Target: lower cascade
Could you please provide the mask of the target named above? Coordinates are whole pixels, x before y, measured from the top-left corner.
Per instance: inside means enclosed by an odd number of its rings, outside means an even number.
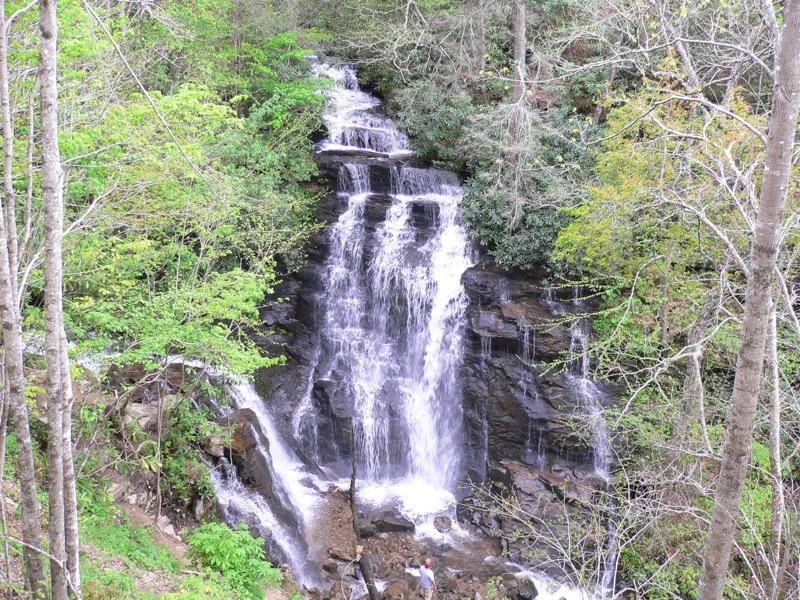
[[[288,364],[271,368],[261,376],[263,399],[250,384],[230,385],[239,449],[213,473],[218,499],[230,524],[244,523],[267,540],[272,559],[290,563],[294,579],[308,587],[329,587],[318,568],[328,557],[331,499],[355,477],[360,521],[387,517],[406,524],[416,540],[413,552],[431,553],[449,565],[440,575],[440,585],[467,570],[485,579],[517,571],[520,592],[528,584],[540,599],[608,597],[614,593],[616,546],[611,525],[591,591],[557,584],[535,569],[568,581],[559,559],[544,552],[541,564],[532,564],[512,542],[502,548],[492,534],[511,527],[456,502],[469,494],[465,481],[496,481],[516,489],[528,509],[534,512],[570,480],[576,503],[592,504],[592,494],[607,487],[613,463],[611,436],[603,421],[603,407],[611,401],[607,390],[590,379],[587,308],[579,299],[559,296],[481,263],[459,220],[462,189],[456,175],[414,161],[407,138],[379,110],[379,100],[359,89],[353,68],[314,64],[317,72],[337,83],[327,91],[331,109],[325,119],[330,135],[316,146],[319,169],[336,181],[336,192],[320,202],[320,217],[330,224],[314,238],[309,253],[313,262],[280,285],[274,302],[263,310],[262,319],[275,330],[260,341],[266,350],[285,352]],[[558,371],[538,366],[569,355],[569,367]],[[405,570],[411,572],[422,556],[406,556]]]

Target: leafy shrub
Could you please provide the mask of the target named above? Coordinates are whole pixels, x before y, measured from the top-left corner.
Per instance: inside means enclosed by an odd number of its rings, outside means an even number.
[[[262,543],[250,534],[246,525],[240,525],[236,531],[221,523],[209,523],[196,529],[188,540],[191,547],[191,555],[201,566],[220,573],[226,577],[238,594],[245,598],[252,598],[258,600],[264,598],[264,585],[277,587],[282,581],[280,571],[272,566],[266,559]]]
[[[414,86],[403,90],[395,96],[394,100],[400,107],[401,126],[411,137],[413,146],[421,158],[446,163],[449,168],[459,170],[465,168],[465,152],[463,146],[464,128],[469,118],[475,111],[470,96],[463,92],[454,94],[451,90],[443,89],[430,82],[422,82]]]
[[[207,499],[213,496],[213,485],[211,481],[209,468],[198,459],[198,448],[204,440],[211,438],[220,439],[224,445],[228,440],[228,431],[213,421],[208,410],[204,407],[197,411],[187,399],[181,398],[169,409],[169,432],[163,441],[163,469],[174,502],[185,505],[194,497]]]
[[[166,593],[159,596],[159,600],[231,600],[238,595],[226,579],[216,574],[209,574],[205,577],[195,576],[189,576],[179,585],[179,592],[171,593]]]
[[[136,594],[136,583],[131,575],[111,569],[100,569],[89,562],[83,574],[82,588],[84,600],[121,600],[129,598],[142,598],[141,594]]]
[[[523,210],[521,217],[515,220],[510,217],[514,210],[515,199],[508,194],[473,178],[467,183],[462,208],[462,217],[469,227],[472,237],[479,239],[499,266],[509,269],[514,268],[526,269],[538,265],[550,266],[550,259],[558,233],[568,223],[568,217],[556,208],[550,207]]]

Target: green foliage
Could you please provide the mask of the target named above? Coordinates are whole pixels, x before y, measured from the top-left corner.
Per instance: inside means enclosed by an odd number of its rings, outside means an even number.
[[[127,564],[144,568],[165,570],[174,573],[179,572],[179,564],[176,558],[169,552],[155,543],[149,530],[143,526],[130,524],[126,517],[112,517],[97,515],[84,515],[81,519],[81,537],[96,547],[108,553],[119,557]]]
[[[470,228],[472,237],[478,238],[498,264],[504,267],[527,269],[540,264],[554,269],[560,265],[550,260],[558,233],[571,221],[568,209],[578,203],[581,197],[580,182],[589,176],[593,158],[578,142],[576,134],[569,133],[574,127],[575,117],[566,111],[539,111],[532,109],[518,109],[511,105],[503,104],[481,112],[470,119],[467,138],[462,142],[472,175],[466,184],[463,205],[463,218]],[[517,137],[511,137],[510,128],[516,122],[519,129]],[[585,134],[590,137],[597,134],[596,128],[589,128]]]
[[[486,599],[491,600],[496,599],[498,595],[497,588],[501,581],[501,576],[495,576],[489,578],[487,581]]]
[[[566,215],[557,209],[548,207],[531,210],[523,210],[521,217],[515,220],[513,216],[515,199],[507,192],[495,188],[489,184],[474,179],[467,182],[462,208],[462,219],[471,226],[471,232],[489,251],[498,266],[509,269],[516,268],[525,269],[537,265],[548,265],[558,233],[568,222]]]
[[[232,586],[228,580],[224,577],[214,573],[210,573],[201,577],[194,575],[186,577],[179,585],[179,591],[175,593],[166,593],[159,596],[159,600],[231,600],[237,598],[248,599],[249,595],[241,596]]]
[[[228,579],[235,590],[243,597],[257,599],[264,597],[264,586],[278,586],[282,580],[280,571],[266,561],[264,549],[261,541],[251,536],[246,525],[241,525],[236,531],[221,523],[208,523],[195,530],[188,540],[191,547],[192,556],[201,566],[220,573]]]
[[[113,201],[102,205],[96,220],[101,227],[67,242],[68,321],[74,336],[84,337],[84,346],[100,349],[115,347],[120,353],[116,361],[151,364],[151,358],[181,352],[227,371],[246,373],[275,362],[262,357],[241,328],[258,324],[257,306],[274,281],[275,252],[292,252],[304,238],[303,230],[308,228],[310,205],[298,188],[277,194],[271,191],[300,176],[299,170],[283,174],[257,189],[246,183],[250,174],[243,171],[225,174],[216,151],[224,138],[242,131],[242,122],[207,89],[188,85],[169,96],[154,95],[154,99],[188,156],[209,174],[218,169],[219,179],[209,188],[153,117],[151,106],[134,93],[129,104],[113,108],[99,126],[65,137],[65,145],[72,153],[88,154],[100,152],[109,166],[85,169],[85,177],[73,179],[66,191],[78,207],[110,187]],[[257,193],[248,203],[231,201],[236,193]],[[301,175],[307,180],[312,170],[307,165]],[[308,143],[295,151],[309,153]],[[294,218],[267,218],[280,213]],[[113,167],[134,158],[125,168]],[[279,161],[270,165],[269,169],[282,167]]]
[[[168,433],[162,441],[163,469],[171,494],[172,501],[179,505],[186,505],[193,498],[209,499],[213,497],[213,487],[208,466],[199,460],[200,444],[205,441],[211,439],[224,446],[229,442],[230,432],[222,426],[216,423],[212,414],[204,407],[197,411],[187,398],[179,398],[169,408],[167,416],[169,423]]]
[[[476,110],[469,95],[461,90],[456,92],[438,87],[432,82],[423,80],[410,87],[402,89],[393,97],[393,101],[400,107],[400,127],[409,134],[415,150],[422,158],[442,163],[453,169],[460,170],[466,166],[467,157],[462,146],[465,133],[465,127],[470,117]]]
[[[151,594],[138,594],[136,583],[131,573],[125,573],[112,569],[100,568],[93,562],[89,562],[82,569],[82,589],[84,600],[114,600],[143,599],[147,596],[153,598]]]
[[[645,552],[643,548],[627,547],[621,551],[619,563],[622,569],[621,575],[626,581],[647,582],[647,598],[653,600],[672,599],[676,597],[687,598],[695,598],[699,570],[698,565],[674,560],[665,565],[663,560],[649,549]]]

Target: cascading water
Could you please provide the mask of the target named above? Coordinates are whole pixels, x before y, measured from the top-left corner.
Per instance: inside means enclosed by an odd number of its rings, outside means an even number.
[[[433,517],[448,512],[455,518],[455,484],[463,477],[466,465],[465,428],[460,376],[467,301],[461,282],[462,273],[472,264],[466,234],[458,219],[462,188],[454,174],[414,164],[407,140],[378,109],[379,101],[358,89],[354,70],[317,64],[314,69],[338,83],[326,92],[334,108],[325,118],[330,136],[318,144],[318,157],[337,178],[337,216],[328,229],[328,252],[322,275],[324,292],[315,287],[312,306],[318,307],[304,357],[310,373],[294,383],[285,406],[292,406],[292,435],[285,436],[253,389],[238,385],[232,391],[237,407],[254,410],[267,442],[257,448],[274,473],[274,497],[289,510],[288,521],[265,495],[248,490],[230,477],[216,476],[217,492],[230,521],[248,523],[275,540],[301,583],[315,582],[313,569],[309,569],[303,529],[310,526],[321,486],[311,478],[284,442],[294,436],[309,455],[335,478],[349,480],[351,460],[356,464],[360,504],[393,508],[415,522],[418,536],[443,539],[433,526]],[[568,377],[582,400],[593,434],[596,471],[607,482],[611,466],[609,435],[602,418],[602,393],[589,379],[587,320],[572,329],[572,351],[576,357]],[[533,415],[543,402],[537,387],[535,330],[519,322],[521,361],[530,367],[519,383]],[[529,462],[544,471],[554,459],[547,453],[542,418],[529,422]],[[471,450],[485,471],[489,461],[489,395],[476,408],[480,430],[470,425],[483,444]],[[613,589],[617,551],[610,535],[598,594],[602,599]],[[557,585],[540,575],[531,574],[542,598],[584,598],[579,592]],[[492,360],[491,337],[481,338],[481,361]],[[499,290],[502,304],[511,301],[511,290]]]
[[[410,155],[408,140],[388,119],[375,111],[380,101],[358,89],[352,68],[316,65],[317,71],[339,83],[328,92],[334,109],[324,118],[331,135],[317,146],[320,153],[334,157],[338,168],[338,196],[346,208],[329,230],[330,252],[326,265],[325,317],[320,330],[319,354],[309,386],[309,400],[315,383],[326,382],[330,403],[347,412],[352,424],[352,449],[364,499],[377,502],[391,491],[406,513],[429,514],[441,509],[435,498],[452,503],[455,483],[462,476],[463,434],[462,403],[458,375],[462,354],[462,331],[467,300],[460,283],[461,274],[471,265],[466,234],[458,219],[462,188],[454,175],[437,169],[416,167],[399,158]],[[293,420],[295,434],[317,457],[321,454],[312,415],[301,402]],[[385,209],[383,221],[370,230],[365,213]],[[429,500],[429,506],[413,506],[421,498]],[[338,470],[340,477],[349,473],[341,464]],[[337,468],[330,460],[326,466]]]
[[[593,464],[595,472],[609,486],[612,460],[611,436],[605,423],[602,403],[604,396],[602,392],[590,378],[589,342],[590,336],[590,321],[585,318],[579,318],[570,330],[570,356],[574,357],[571,363],[568,378],[575,387],[579,399],[583,404],[593,436]],[[619,553],[613,518],[608,519],[606,550],[602,559],[603,567],[595,597],[601,600],[612,596],[614,591]],[[576,289],[574,304],[579,311],[583,308]],[[614,509],[610,504],[607,508],[612,518]]]
[[[574,357],[568,377],[576,388],[579,399],[583,402],[584,406],[594,438],[593,449],[595,472],[602,477],[605,481],[609,481],[612,451],[609,432],[605,424],[602,404],[603,394],[589,376],[589,356],[588,349],[589,335],[588,328],[590,324],[587,319],[580,319],[570,331],[571,339],[570,355]]]
[[[256,417],[259,432],[263,437],[256,435],[256,445],[258,453],[272,476],[272,490],[259,490],[246,487],[236,476],[234,467],[228,464],[226,468],[212,470],[212,476],[218,501],[229,524],[236,525],[243,523],[257,530],[262,538],[268,541],[271,556],[286,561],[291,565],[294,578],[303,585],[314,586],[320,584],[316,569],[308,560],[308,550],[303,534],[306,527],[313,526],[312,516],[324,487],[322,482],[310,475],[305,465],[287,445],[274,420],[252,384],[244,382],[226,387],[235,408],[252,410]]]

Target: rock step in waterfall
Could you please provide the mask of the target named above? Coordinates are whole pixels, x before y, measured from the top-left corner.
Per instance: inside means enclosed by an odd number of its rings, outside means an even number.
[[[516,569],[495,558],[500,552],[460,526],[455,516],[457,487],[467,474],[478,481],[490,478],[516,487],[534,509],[560,489],[568,489],[578,503],[590,502],[592,493],[606,484],[610,467],[609,436],[602,419],[602,407],[608,400],[605,389],[590,381],[586,347],[588,322],[573,317],[586,309],[576,301],[535,288],[528,279],[516,279],[484,264],[478,266],[458,217],[462,191],[456,175],[416,163],[406,138],[379,109],[379,100],[359,90],[354,69],[316,64],[316,71],[337,83],[326,92],[332,107],[325,117],[330,136],[317,145],[317,165],[337,183],[336,192],[320,202],[320,215],[330,226],[314,238],[308,252],[316,261],[282,283],[276,293],[280,300],[263,309],[262,318],[276,330],[260,341],[266,350],[286,352],[288,365],[271,368],[263,379],[271,410],[262,415],[251,404],[262,403],[254,393],[245,406],[240,389],[238,402],[259,422],[267,443],[263,444],[277,472],[286,464],[317,464],[344,489],[355,461],[360,504],[372,515],[387,509],[414,522],[416,538],[443,560],[452,551],[453,566],[487,576]],[[325,511],[323,484],[298,465],[293,483],[278,480],[275,491],[260,494],[288,505],[281,509],[261,502],[232,479],[218,478],[231,517],[280,538],[282,525],[305,534],[283,541],[282,554],[297,572],[307,568],[308,546],[319,546],[317,511]],[[540,599],[586,597],[533,573]],[[607,570],[596,577],[600,598],[613,588],[614,546],[609,535]],[[569,350],[576,358],[568,372],[546,372],[537,363],[556,360]],[[498,524],[486,523],[462,508],[461,518],[470,520],[469,530],[484,536]],[[272,447],[293,446],[302,453],[276,458]],[[445,514],[454,527],[436,529],[435,520]],[[272,517],[253,517],[259,510],[275,512]],[[570,426],[570,419],[584,423],[585,429]]]

